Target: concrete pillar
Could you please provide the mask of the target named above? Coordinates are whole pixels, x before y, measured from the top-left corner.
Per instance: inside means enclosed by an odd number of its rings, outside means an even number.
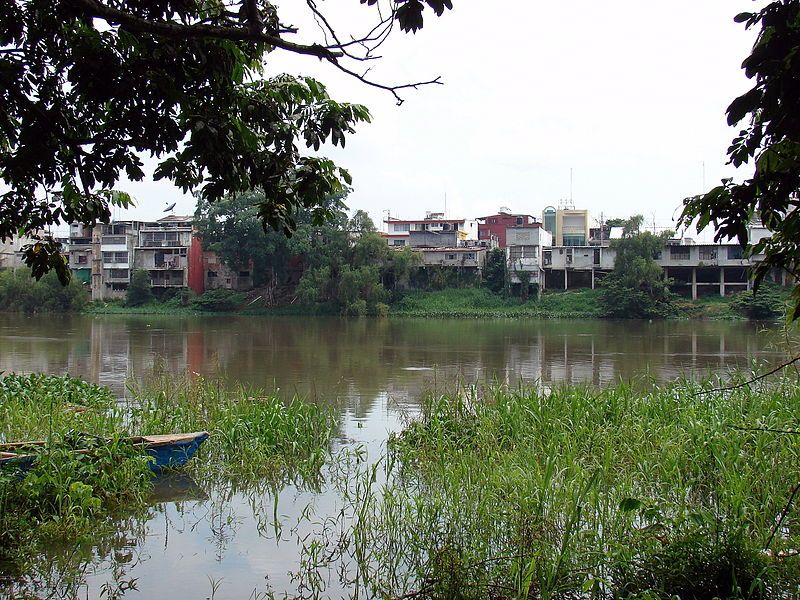
[[[724,267],[720,267],[719,270],[719,292],[721,297],[725,297],[725,284],[724,271]]]
[[[568,273],[567,269],[564,269],[564,290],[567,290],[568,288]]]
[[[592,268],[591,273],[591,289],[595,289],[595,272],[594,268]]]
[[[698,298],[697,279],[696,267],[692,267],[692,275],[691,279],[692,293],[692,299],[695,300]]]

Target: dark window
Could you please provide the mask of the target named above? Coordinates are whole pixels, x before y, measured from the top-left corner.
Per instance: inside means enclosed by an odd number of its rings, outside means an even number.
[[[217,276],[217,272],[215,271],[209,270],[207,273],[207,277],[210,278],[216,278]]]
[[[248,277],[250,276],[250,272],[248,271],[240,271],[239,274],[240,277]]]
[[[743,251],[742,247],[738,246],[732,246],[728,248],[728,259],[733,260],[738,260],[743,258]]]
[[[689,260],[690,256],[690,248],[686,246],[670,246],[670,258],[674,260]]]
[[[516,220],[516,224],[518,225],[522,225],[523,223],[523,218],[521,217],[517,217]]]

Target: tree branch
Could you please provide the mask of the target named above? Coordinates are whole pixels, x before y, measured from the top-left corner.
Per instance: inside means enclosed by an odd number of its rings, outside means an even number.
[[[175,22],[161,22],[153,21],[107,6],[96,0],[68,0],[72,5],[81,10],[88,16],[104,20],[111,24],[117,24],[129,30],[175,38],[215,38],[236,41],[260,42],[298,54],[314,56],[334,62],[342,53],[317,44],[305,45],[287,41],[279,37],[267,34],[261,31],[254,31],[250,28],[225,27],[201,24],[187,25]]]
[[[799,355],[767,372],[741,383],[731,386],[727,386],[703,390],[692,395],[694,397],[721,391],[729,391],[748,386],[769,376],[774,374],[788,366],[800,361],[800,355]]]
[[[443,85],[440,76],[428,81],[419,82],[392,86],[378,83],[368,79],[363,75],[355,72],[342,65],[334,59],[328,59],[328,61],[341,71],[357,79],[363,83],[369,86],[388,91],[396,98],[398,107],[405,101],[397,94],[397,90],[410,88],[417,89],[419,86],[432,84]]]

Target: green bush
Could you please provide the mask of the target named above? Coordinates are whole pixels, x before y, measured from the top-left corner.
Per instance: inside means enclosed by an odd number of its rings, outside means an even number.
[[[44,312],[62,312],[79,311],[85,306],[89,299],[88,290],[76,279],[72,279],[66,287],[62,285],[54,272],[49,273],[37,281],[32,278],[30,270],[26,268],[21,268],[13,271],[9,270],[0,272],[0,311],[31,313]]]
[[[245,301],[245,294],[227,289],[213,289],[205,292],[191,301],[193,307],[201,311],[216,312],[228,312],[236,309]]]
[[[140,269],[132,272],[130,281],[126,295],[126,305],[134,307],[143,305],[152,302],[154,298],[150,281],[149,273],[146,270]]]
[[[760,286],[757,292],[748,291],[736,294],[730,306],[737,312],[751,319],[774,319],[783,316],[785,312],[788,295],[787,291],[775,284],[765,283]]]

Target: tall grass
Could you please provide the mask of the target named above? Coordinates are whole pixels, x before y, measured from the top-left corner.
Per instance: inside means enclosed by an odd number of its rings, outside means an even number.
[[[296,399],[285,404],[278,396],[254,389],[228,388],[224,382],[189,376],[158,376],[142,388],[135,389],[124,402],[118,402],[106,388],[69,377],[10,374],[0,378],[0,441],[46,440],[48,444],[31,471],[22,479],[13,468],[0,469],[0,558],[24,562],[40,548],[56,539],[71,544],[83,541],[95,546],[112,533],[120,514],[137,514],[145,510],[151,479],[146,456],[122,440],[127,436],[207,430],[212,435],[189,464],[189,471],[203,484],[248,486],[254,483],[280,485],[290,479],[316,486],[320,469],[329,454],[329,440],[334,423],[331,414],[314,405]],[[91,447],[91,456],[75,453],[73,449]]]
[[[800,478],[800,437],[766,429],[798,430],[800,393],[794,380],[756,391],[701,393],[699,385],[684,381],[643,392],[626,385],[600,391],[578,387],[561,387],[546,393],[531,389],[466,389],[453,394],[427,397],[422,415],[392,440],[383,486],[374,472],[366,471],[348,489],[349,511],[334,536],[325,536],[309,545],[309,567],[300,579],[323,567],[332,548],[346,548],[336,557],[346,585],[368,596],[450,598],[784,598],[800,589],[797,550],[800,546],[800,510],[792,507],[772,540],[774,528]]]

